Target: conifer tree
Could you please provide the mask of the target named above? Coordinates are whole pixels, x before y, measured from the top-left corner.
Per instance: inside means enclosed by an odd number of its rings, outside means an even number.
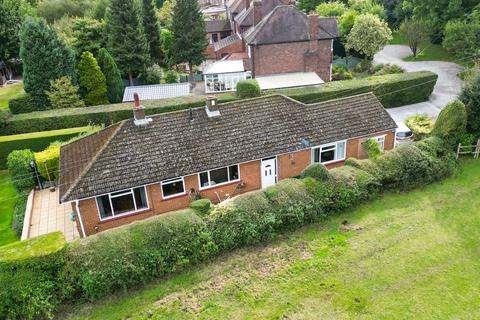
[[[22,26],[20,32],[20,56],[23,62],[23,79],[25,91],[29,94],[39,110],[45,109],[48,104],[48,100],[45,91],[50,88],[50,80],[54,80],[64,76],[69,76],[75,80],[75,74],[74,69],[75,63],[73,51],[68,47],[46,23],[44,19],[39,19],[27,17]]]
[[[193,66],[202,63],[205,59],[204,53],[208,45],[204,18],[202,14],[197,0],[177,0],[173,12],[173,17],[172,28],[174,43],[174,49],[175,59],[177,63],[188,63],[190,71],[190,81],[193,82]]]
[[[152,0],[143,0],[142,7],[143,17],[143,23],[144,31],[147,41],[149,45],[149,50],[151,60],[156,63],[162,64],[163,60],[163,57],[160,39],[160,33],[159,24],[156,15],[155,10],[155,6]]]
[[[106,15],[107,24],[108,44],[109,51],[121,71],[128,76],[131,85],[133,85],[133,77],[145,69],[149,62],[149,51],[148,46],[142,25],[142,21],[139,13],[139,9],[136,0],[111,0]]]
[[[122,101],[124,87],[120,72],[115,62],[109,53],[105,48],[100,49],[98,54],[97,61],[106,79],[107,89],[107,94],[108,98],[111,103],[117,103]]]
[[[87,51],[82,54],[81,59],[78,65],[77,70],[80,87],[80,92],[86,104],[90,106],[104,104],[108,104],[106,79],[92,53]]]
[[[64,76],[58,79],[50,81],[50,89],[46,93],[50,102],[49,109],[73,108],[82,107],[86,106],[82,100],[81,101],[78,93],[78,86],[73,85],[69,76]]]

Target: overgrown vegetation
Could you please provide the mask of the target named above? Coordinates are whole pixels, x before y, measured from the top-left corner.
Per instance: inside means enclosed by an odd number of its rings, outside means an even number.
[[[405,123],[412,131],[416,140],[420,140],[425,138],[429,136],[432,130],[433,126],[433,121],[426,114],[420,115],[422,114],[417,114],[406,118]]]

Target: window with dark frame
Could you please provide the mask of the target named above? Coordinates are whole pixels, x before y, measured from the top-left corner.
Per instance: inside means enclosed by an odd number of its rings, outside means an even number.
[[[135,212],[144,209],[148,208],[148,203],[146,195],[145,187],[143,186],[141,187],[133,188],[104,195],[96,197],[96,201],[101,219],[117,216],[122,214]]]

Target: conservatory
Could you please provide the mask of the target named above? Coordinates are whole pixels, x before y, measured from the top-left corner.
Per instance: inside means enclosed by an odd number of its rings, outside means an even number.
[[[224,61],[218,61],[211,64],[206,67],[204,72],[205,88],[206,93],[210,93],[230,91],[235,91],[237,83],[241,80],[246,79],[246,74],[242,60],[226,60]]]

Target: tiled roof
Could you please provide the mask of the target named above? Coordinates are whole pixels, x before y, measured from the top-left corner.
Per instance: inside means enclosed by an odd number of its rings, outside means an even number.
[[[227,20],[209,20],[211,21],[206,21],[206,31],[211,33],[212,32],[231,31],[231,29],[230,22]]]
[[[154,183],[170,178],[192,174],[206,170],[304,149],[301,140],[306,139],[314,146],[345,139],[367,135],[396,128],[395,123],[375,96],[370,93],[310,105],[306,105],[281,95],[275,95],[217,105],[221,116],[209,118],[203,108],[192,109],[192,119],[189,110],[161,114],[152,116],[152,122],[146,127],[136,127],[131,119],[105,129],[93,136],[62,146],[60,161],[60,198],[62,202],[85,198],[146,184]],[[73,169],[79,159],[84,159],[81,168]]]
[[[214,51],[218,51],[231,45],[237,42],[237,41],[241,41],[240,37],[235,33],[231,35],[214,43],[213,45],[214,47]]]
[[[174,84],[161,84],[155,85],[133,86],[126,87],[124,93],[123,102],[133,101],[133,94],[137,92],[141,100],[154,100],[175,97],[181,96],[185,96],[190,94],[190,87],[189,83],[176,83]]]
[[[250,6],[250,7],[243,10],[233,19],[242,27],[245,27],[252,26],[254,22],[254,14],[253,6]]]
[[[256,26],[252,27],[243,33],[243,37],[248,44],[261,44],[282,43],[300,41],[310,41],[309,20],[308,16],[301,12],[294,5],[281,5],[276,7],[267,15]],[[338,29],[335,18],[327,18],[319,17],[317,36],[317,40],[331,39],[339,37]]]

